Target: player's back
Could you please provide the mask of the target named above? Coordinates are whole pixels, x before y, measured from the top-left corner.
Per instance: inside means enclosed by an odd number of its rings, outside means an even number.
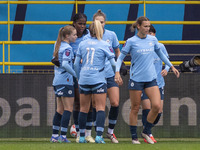
[[[105,65],[105,61],[106,57],[109,59],[113,58],[114,56],[114,55],[109,49],[109,44],[102,40],[100,41],[95,38],[90,38],[86,40],[85,40],[80,43],[78,52],[76,53],[81,57],[82,61],[82,66],[80,74],[79,84],[82,85],[93,85],[99,83],[106,83],[104,69]]]

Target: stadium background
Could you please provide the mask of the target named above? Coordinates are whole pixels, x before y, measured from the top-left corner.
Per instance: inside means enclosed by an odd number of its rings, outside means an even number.
[[[72,16],[76,12],[76,8],[74,4],[14,4],[15,1],[0,1],[0,62],[0,68],[1,72],[0,77],[0,137],[50,137],[51,133],[52,118],[55,110],[55,105],[53,89],[51,85],[53,77],[52,73],[33,72],[32,74],[25,72],[25,70],[42,69],[52,69],[50,62],[53,50],[53,42],[56,40],[59,28],[71,20]],[[92,21],[93,14],[99,9],[106,13],[108,22],[105,28],[115,31],[118,37],[119,41],[123,41],[132,35],[129,31],[130,24],[121,23],[128,21],[133,21],[139,16],[143,16],[145,11],[145,15],[153,22],[157,32],[156,37],[164,43],[170,55],[170,60],[175,63],[190,59],[195,55],[200,54],[200,47],[199,43],[200,35],[200,2],[196,0],[197,4],[126,4],[86,4],[78,5],[78,12],[84,12],[88,17],[88,21]],[[199,128],[199,106],[199,92],[199,73],[183,73],[178,81],[172,73],[165,78],[166,82],[164,108],[163,117],[156,128],[154,128],[153,132],[155,136],[164,137],[200,137]],[[128,115],[130,108],[129,94],[127,89],[128,75],[124,79],[124,85],[120,89],[121,98],[120,99],[120,113],[116,131],[117,137],[130,137],[128,123]],[[5,65],[8,62],[47,62],[48,66],[20,65]],[[22,23],[17,24],[17,21],[47,21],[47,24],[34,23],[30,24]],[[50,44],[27,44],[27,41],[50,41]],[[25,44],[5,44],[10,41],[25,41]],[[110,23],[108,21],[122,21],[120,24]],[[137,0],[133,2],[145,2],[142,0]],[[49,20],[50,21],[56,22],[48,25]],[[141,119],[138,124],[141,129]],[[130,61],[129,56],[125,60]],[[183,0],[177,2],[188,2]],[[107,103],[107,110],[109,107],[109,103]],[[157,0],[153,2],[162,2]]]

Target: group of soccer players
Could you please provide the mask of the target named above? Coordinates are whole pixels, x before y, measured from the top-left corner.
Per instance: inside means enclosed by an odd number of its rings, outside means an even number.
[[[77,134],[76,143],[105,143],[103,136],[105,119],[105,108],[107,93],[109,98],[111,106],[109,113],[109,124],[106,136],[110,139],[112,143],[119,143],[114,134],[114,130],[117,120],[119,108],[119,86],[123,84],[120,72],[122,61],[129,52],[131,56],[130,81],[128,85],[131,103],[131,108],[129,120],[130,130],[133,144],[140,144],[137,134],[137,118],[142,96],[144,112],[143,119],[143,130],[141,135],[147,143],[153,144],[156,142],[151,133],[151,129],[158,121],[161,115],[162,110],[161,103],[161,98],[163,84],[158,86],[157,70],[154,64],[156,59],[162,66],[162,61],[166,63],[165,71],[158,69],[160,74],[159,79],[166,75],[170,67],[177,77],[179,77],[179,71],[172,65],[167,57],[167,53],[163,52],[162,48],[155,36],[149,35],[149,31],[151,26],[148,18],[143,16],[138,18],[132,26],[132,31],[137,30],[137,34],[127,40],[120,53],[118,40],[115,33],[104,28],[106,19],[106,15],[99,9],[93,16],[93,23],[86,30],[86,23],[87,19],[86,15],[79,13],[74,16],[73,22],[73,26],[68,25],[60,29],[57,40],[55,44],[52,62],[55,64],[53,85],[55,91],[57,107],[53,122],[53,130],[51,142],[70,142],[66,136],[72,110]],[[94,125],[96,133],[95,141],[91,135],[92,124]]]

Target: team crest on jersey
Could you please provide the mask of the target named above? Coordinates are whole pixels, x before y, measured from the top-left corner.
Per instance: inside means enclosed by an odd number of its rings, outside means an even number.
[[[114,52],[112,47],[109,47],[110,51],[113,53]]]
[[[110,40],[108,39],[105,41],[108,43],[110,43]]]
[[[153,43],[151,42],[148,43],[150,44],[148,45],[153,46]]]
[[[134,82],[131,82],[131,87],[133,87],[134,86]]]
[[[68,56],[70,55],[70,50],[66,49],[65,51],[65,55]]]
[[[69,90],[68,93],[69,94],[71,95],[72,94],[72,90]]]

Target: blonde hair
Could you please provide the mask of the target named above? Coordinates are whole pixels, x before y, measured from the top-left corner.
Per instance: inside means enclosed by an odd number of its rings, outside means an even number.
[[[131,32],[134,32],[136,29],[138,24],[139,25],[141,26],[143,21],[148,21],[150,20],[146,17],[144,16],[140,16],[142,17],[137,18],[136,22],[132,24],[130,30],[131,28]]]
[[[103,20],[106,20],[106,17],[105,13],[104,13],[99,9],[93,16],[93,22],[97,16],[101,16],[105,19]]]
[[[56,59],[58,59],[58,52],[61,44],[61,40],[62,41],[65,39],[66,35],[71,35],[74,29],[75,30],[76,30],[73,26],[69,25],[62,27],[59,29],[59,31],[55,47],[53,55],[55,58]]]
[[[99,20],[94,20],[93,22],[89,27],[89,29],[91,37],[95,37],[99,40],[101,40],[103,36],[103,29],[101,24]]]

